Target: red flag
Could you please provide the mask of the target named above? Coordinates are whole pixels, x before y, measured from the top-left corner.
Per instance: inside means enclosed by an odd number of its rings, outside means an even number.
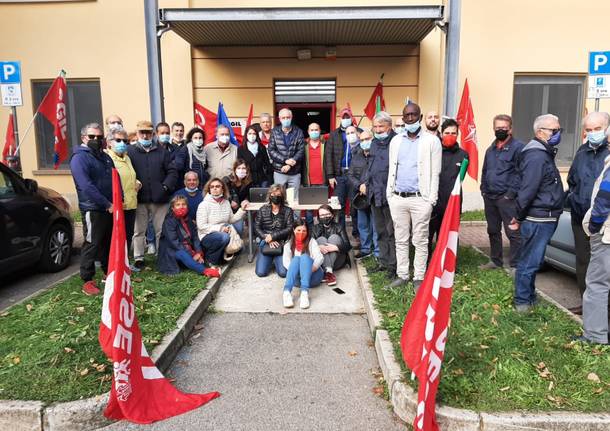
[[[5,141],[2,153],[2,163],[8,166],[7,157],[15,155],[16,147],[15,143],[14,126],[14,118],[12,112],[9,115],[9,119],[7,127]]]
[[[466,79],[456,119],[459,124],[461,139],[461,147],[468,153],[469,157],[468,173],[475,181],[478,180],[478,153],[476,129],[472,105],[469,93],[468,81]]]
[[[253,116],[253,104],[251,104],[250,107],[248,117],[246,123],[246,128],[250,126],[252,124]]]
[[[215,141],[216,138],[217,114],[207,109],[201,105],[195,102],[194,105],[195,120],[195,124],[202,128],[205,134],[205,144]]]
[[[37,112],[43,115],[54,127],[54,169],[58,169],[59,165],[67,158],[68,154],[67,121],[67,110],[66,106],[67,92],[67,86],[65,76],[65,72],[62,71],[58,77],[54,81],[38,108]]]
[[[127,252],[124,215],[122,207],[122,195],[118,171],[113,168],[113,229],[107,280],[105,286],[99,337],[100,346],[104,352],[113,362],[113,379],[109,402],[104,412],[107,418],[117,420],[125,419],[131,422],[147,424],[181,414],[196,408],[219,396],[218,391],[205,394],[185,394],[173,387],[157,368],[145,349],[136,314],[131,284]]]
[[[385,110],[385,101],[383,97],[383,85],[382,81],[379,81],[374,90],[364,110],[366,116],[372,121],[374,117],[377,112]]]
[[[345,109],[349,110],[350,115],[352,119],[352,122],[353,126],[357,127],[358,125],[358,123],[355,118],[352,111],[351,106],[349,102],[347,102],[346,107]]]
[[[457,255],[457,247],[460,223],[460,199],[461,175],[456,180],[446,209],[437,243],[423,282],[406,316],[401,335],[401,349],[405,362],[419,380],[418,401],[417,413],[413,425],[414,431],[439,431],[435,414],[435,398],[440,379],[440,372],[448,333],[453,284]],[[467,166],[467,161],[463,161],[463,166]]]

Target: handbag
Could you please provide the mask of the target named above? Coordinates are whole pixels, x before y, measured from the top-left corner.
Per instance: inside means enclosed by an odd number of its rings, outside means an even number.
[[[233,226],[229,224],[230,233],[229,231],[230,240],[224,250],[224,260],[231,260],[234,254],[240,251],[243,247],[243,241],[239,234]]]
[[[262,249],[262,254],[266,256],[276,257],[282,255],[283,253],[283,242],[278,241],[279,245],[277,248],[273,248],[268,244],[266,242]]]

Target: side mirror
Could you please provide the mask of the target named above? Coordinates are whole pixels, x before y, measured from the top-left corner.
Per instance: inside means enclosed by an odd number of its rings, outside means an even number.
[[[25,179],[24,182],[25,186],[28,191],[32,193],[36,193],[38,190],[38,185],[36,181],[31,179]]]

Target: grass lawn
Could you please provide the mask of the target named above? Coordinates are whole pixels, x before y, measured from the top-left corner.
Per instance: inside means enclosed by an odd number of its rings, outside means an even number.
[[[484,212],[484,210],[473,210],[469,211],[466,211],[461,214],[461,221],[484,221],[486,220]]]
[[[531,314],[521,315],[512,310],[512,279],[501,270],[479,271],[478,265],[489,260],[469,247],[460,247],[458,254],[458,271],[455,280],[452,308],[451,327],[446,349],[437,401],[448,406],[484,411],[511,411],[515,410],[542,411],[558,410],[592,412],[608,412],[610,408],[610,347],[593,347],[570,341],[570,337],[581,333],[579,325],[553,306],[543,301]],[[403,291],[383,289],[389,280],[381,273],[373,273],[369,275],[379,311],[383,317],[383,327],[387,329],[394,344],[397,357],[403,369],[405,381],[416,388],[418,381],[411,381],[399,348],[400,333],[405,316],[413,297],[411,284]],[[370,259],[364,263],[368,267],[373,264]]]
[[[82,282],[77,275],[24,304],[16,305],[0,315],[0,399],[42,400],[46,402],[67,401],[101,394],[109,390],[112,366],[102,353],[97,340],[103,296],[89,297],[80,292]],[[174,328],[176,321],[197,294],[205,287],[207,278],[185,271],[175,277],[165,276],[151,270],[146,270],[132,275],[137,313],[145,344],[150,354],[165,334]],[[147,265],[154,268],[154,262],[148,258]]]
[[[80,211],[78,210],[71,212],[72,219],[73,217],[74,222],[82,222],[82,215]]]

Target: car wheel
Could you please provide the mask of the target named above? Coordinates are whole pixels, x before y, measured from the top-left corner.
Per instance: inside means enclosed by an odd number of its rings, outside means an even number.
[[[69,229],[64,224],[54,224],[49,230],[46,237],[44,246],[41,257],[40,264],[41,269],[48,272],[57,272],[67,267],[70,261],[72,250],[72,235]]]

